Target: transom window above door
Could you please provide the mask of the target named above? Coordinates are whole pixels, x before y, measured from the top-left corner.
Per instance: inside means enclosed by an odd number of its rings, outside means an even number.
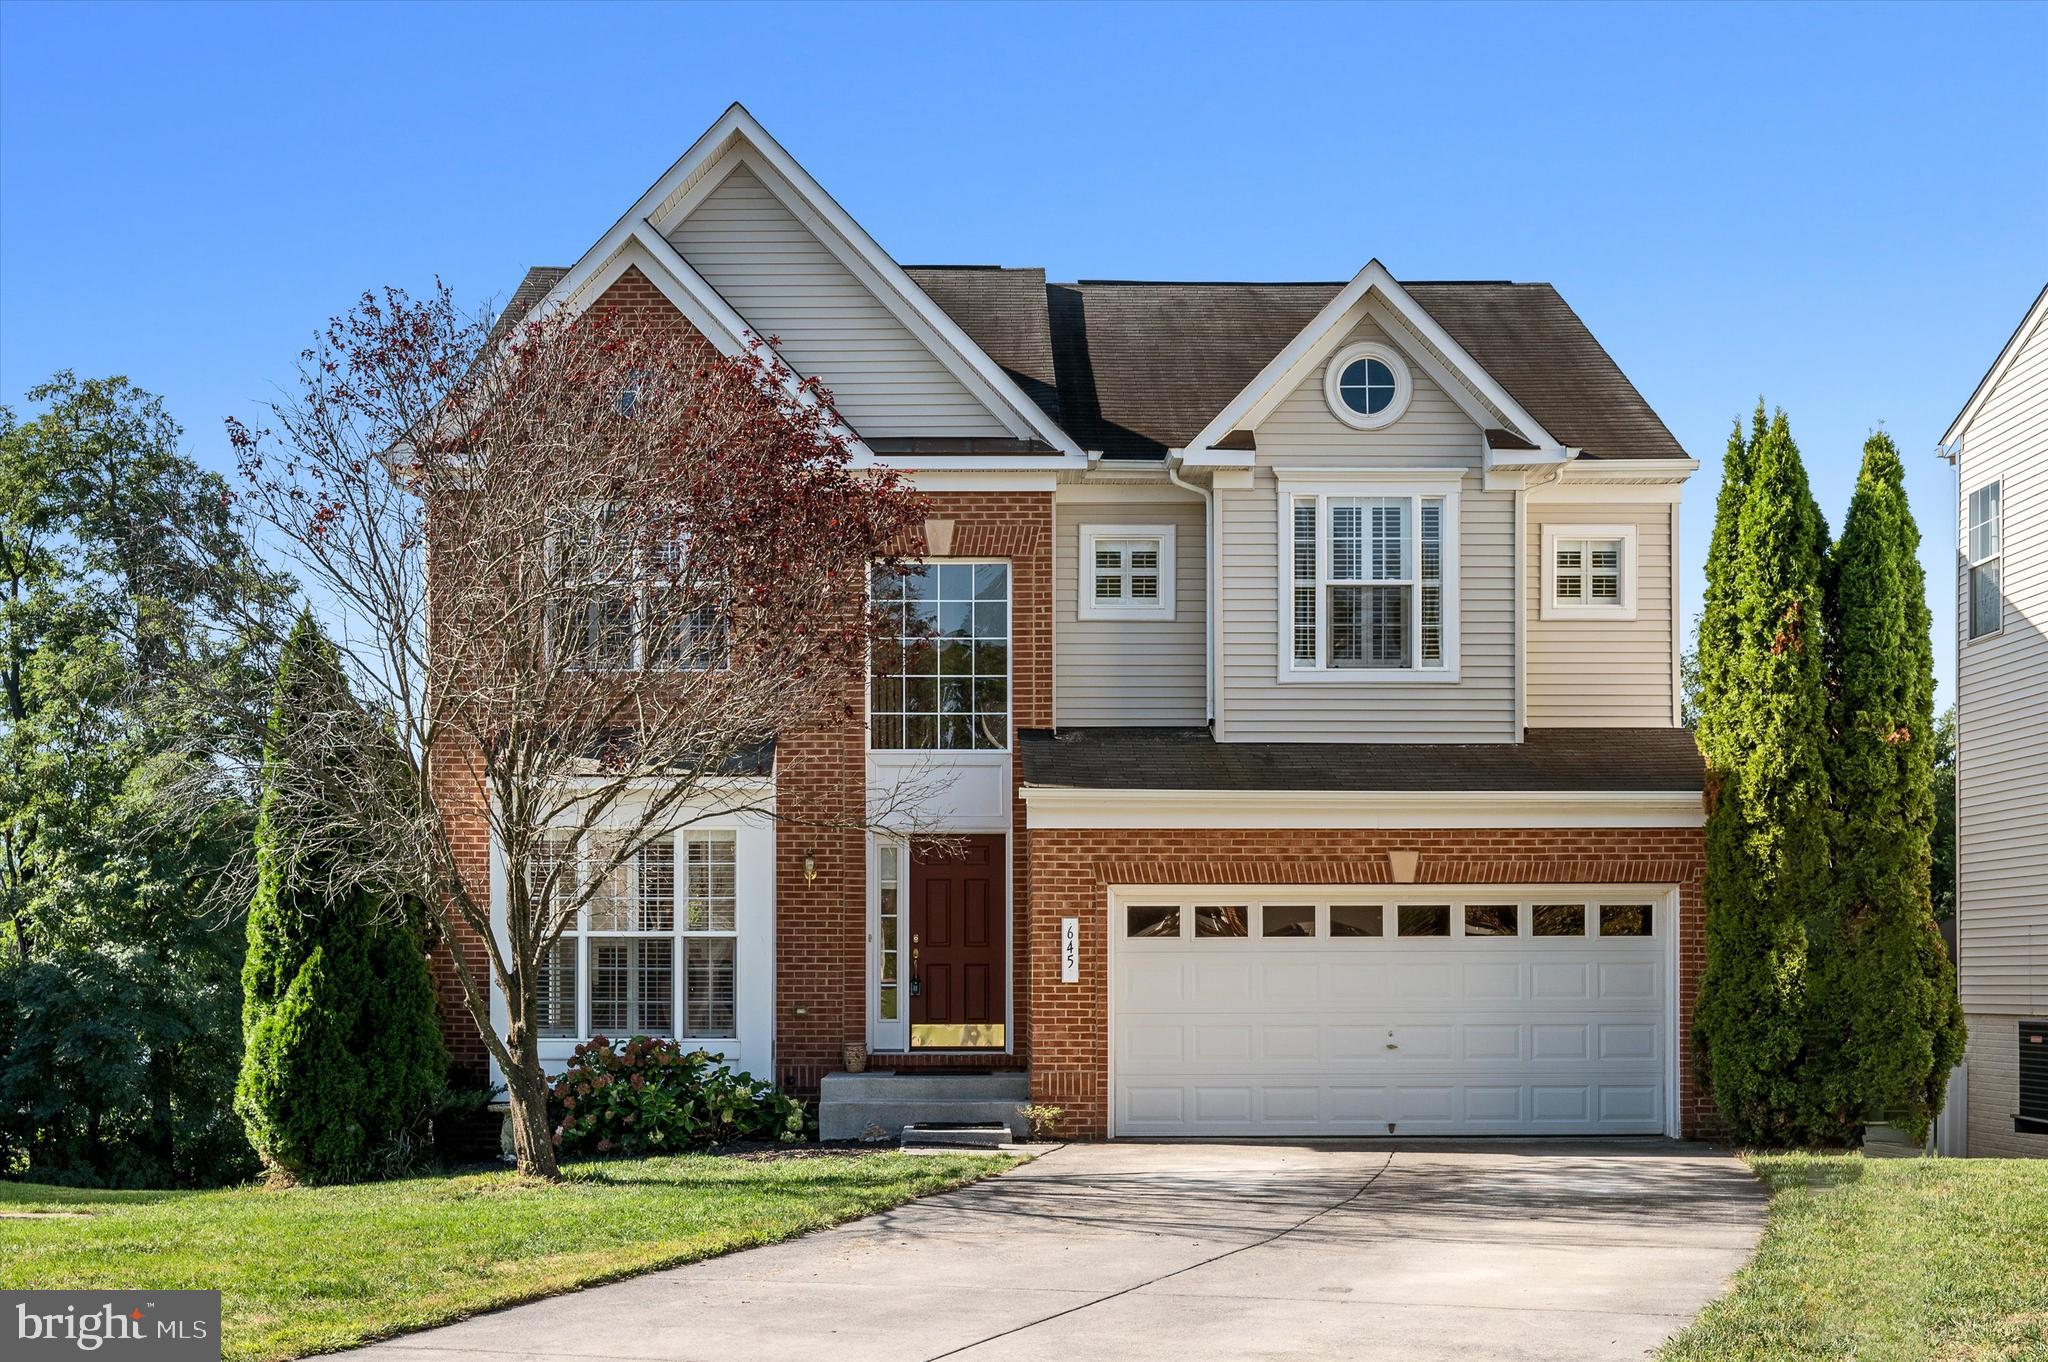
[[[1350,427],[1362,430],[1376,430],[1391,424],[1404,413],[1413,390],[1407,363],[1391,347],[1373,342],[1361,342],[1344,347],[1331,360],[1325,370],[1325,397],[1333,414]]]
[[[1175,535],[1173,526],[1085,525],[1080,528],[1080,556],[1078,616],[1083,619],[1138,619],[1171,620],[1174,616]]]
[[[1393,486],[1362,478],[1355,490],[1306,490],[1282,482],[1282,543],[1288,566],[1283,572],[1281,680],[1455,679],[1457,663],[1457,475],[1449,475],[1438,486]]]
[[[1001,562],[949,562],[918,565],[900,574],[875,574],[874,602],[887,621],[887,632],[873,643],[870,673],[870,747],[875,750],[1005,750],[1009,744],[1010,594],[1008,564]]]
[[[1546,619],[1595,619],[1628,620],[1635,619],[1636,533],[1634,526],[1547,525],[1543,528],[1541,616]]]

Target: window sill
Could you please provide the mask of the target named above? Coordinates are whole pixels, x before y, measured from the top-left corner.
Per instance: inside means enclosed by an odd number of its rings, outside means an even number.
[[[1459,668],[1427,669],[1321,668],[1315,669],[1296,669],[1283,666],[1278,669],[1277,678],[1280,684],[1349,684],[1372,685],[1401,684],[1445,684],[1459,682]]]
[[[1130,622],[1173,622],[1176,612],[1170,607],[1124,607],[1095,605],[1091,603],[1083,603],[1077,607],[1077,618],[1084,620]]]
[[[1556,620],[1631,622],[1637,619],[1637,610],[1633,605],[1621,606],[1558,605],[1546,603],[1541,607],[1540,618],[1545,621]]]

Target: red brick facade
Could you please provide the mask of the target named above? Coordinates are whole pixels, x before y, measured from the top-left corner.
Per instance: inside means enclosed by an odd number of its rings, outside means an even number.
[[[865,784],[866,736],[860,725],[836,725],[786,737],[777,748],[776,1078],[785,1088],[814,1093],[823,1074],[841,1066],[843,1045],[866,1036],[867,835],[857,827]],[[1013,726],[1038,729],[1052,725],[1052,497],[1046,493],[933,494],[929,519],[950,526],[949,558],[1006,559],[1011,564],[1011,703]],[[889,1056],[891,1068],[1021,1068],[1028,1064],[1030,981],[1028,861],[1024,853],[1022,800],[1015,801],[1011,845],[1014,881],[1012,987],[1018,1032],[1011,1055]],[[807,883],[802,866],[809,855],[817,877]]]
[[[1696,1084],[1690,1036],[1694,1001],[1705,960],[1702,889],[1705,844],[1698,829],[1560,829],[1392,831],[1312,830],[1137,830],[1087,831],[1038,829],[1030,834],[1032,965],[1044,981],[1031,1014],[1032,1100],[1064,1108],[1063,1134],[1079,1138],[1104,1136],[1108,1126],[1107,900],[1110,886],[1137,884],[1391,884],[1390,850],[1418,851],[1417,882],[1445,884],[1675,884],[1679,891],[1680,1122],[1686,1134],[1704,1133],[1712,1121],[1711,1104]],[[1083,977],[1075,984],[1057,984],[1060,918],[1080,919]]]

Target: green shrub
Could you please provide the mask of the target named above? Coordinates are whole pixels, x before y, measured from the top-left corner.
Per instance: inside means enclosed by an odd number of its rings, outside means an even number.
[[[245,1047],[235,1101],[250,1142],[273,1170],[302,1182],[333,1182],[400,1173],[421,1161],[428,1148],[428,1126],[447,1071],[436,1004],[413,914],[363,886],[347,882],[345,851],[321,846],[288,821],[308,816],[281,796],[274,777],[266,785],[256,829],[258,884],[249,913],[243,1011]],[[283,652],[268,760],[274,765],[300,750],[290,730],[303,717],[350,701],[331,646],[303,616]]]
[[[617,1049],[607,1037],[599,1036],[577,1046],[568,1067],[551,1085],[551,1110],[556,1122],[554,1141],[561,1152],[638,1155],[682,1152],[742,1141],[799,1141],[807,1135],[804,1105],[766,1083],[727,1068],[719,1059],[702,1051],[685,1052],[676,1041],[635,1037]]]

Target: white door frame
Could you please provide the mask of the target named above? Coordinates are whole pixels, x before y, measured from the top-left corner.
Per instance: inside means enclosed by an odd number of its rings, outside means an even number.
[[[911,834],[871,833],[865,842],[866,882],[864,973],[866,1042],[872,1055],[1014,1055],[1017,1043],[1014,930],[1016,925],[1015,858],[1018,843],[1013,827],[963,826],[928,830],[933,837],[951,834],[1001,837],[1003,844],[1003,878],[1005,902],[1002,931],[1005,968],[1005,1043],[999,1051],[993,1048],[956,1049],[931,1047],[912,1049],[909,1045],[909,982],[904,941],[910,915]],[[879,902],[880,886],[878,847],[885,843],[898,847],[899,941],[899,1019],[889,1024],[879,1016],[880,962]],[[901,1042],[886,1048],[880,1043],[884,1027],[901,1027]]]
[[[1671,884],[1466,884],[1388,885],[1296,884],[1115,884],[1108,886],[1103,907],[1106,941],[1105,1017],[1107,1132],[1110,1139],[1118,1138],[1116,1011],[1121,908],[1134,900],[1175,899],[1185,904],[1197,898],[1248,897],[1261,900],[1289,896],[1323,899],[1335,897],[1391,904],[1400,899],[1445,897],[1470,900],[1489,896],[1522,898],[1534,895],[1555,895],[1566,900],[1581,899],[1590,904],[1627,898],[1652,904],[1654,937],[1663,941],[1667,1036],[1664,1079],[1665,1137],[1681,1139],[1681,1116],[1678,1105],[1680,1049],[1678,979],[1679,888]]]

